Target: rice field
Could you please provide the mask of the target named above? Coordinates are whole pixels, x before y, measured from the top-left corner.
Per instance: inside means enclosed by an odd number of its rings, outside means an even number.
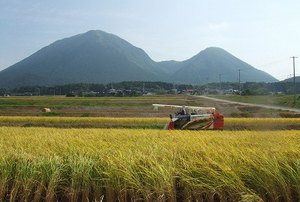
[[[0,201],[172,201],[296,201],[300,201],[300,131],[293,130],[285,131],[169,131],[151,129],[73,129],[46,128],[0,127]]]
[[[0,116],[0,126],[21,126],[25,127],[34,126],[61,127],[59,128],[129,128],[141,128],[162,129],[166,123],[171,119],[167,118],[150,118],[114,117],[116,118],[110,117],[47,117],[25,116]],[[272,130],[295,129],[300,129],[300,118],[225,118],[225,130]]]
[[[24,97],[0,99],[0,183],[0,201],[109,201],[140,201],[153,202],[203,201],[207,202],[226,201],[300,201],[300,129],[300,118],[229,118],[225,115],[225,131],[168,131],[162,129],[169,120],[168,115],[173,112],[166,109],[158,112],[152,110],[151,103],[187,104],[201,106],[202,101],[191,97],[176,96],[178,97],[100,98]],[[40,110],[44,107],[50,107],[55,117],[47,116]],[[220,105],[221,112],[227,106]],[[90,117],[78,117],[83,115],[90,115]]]

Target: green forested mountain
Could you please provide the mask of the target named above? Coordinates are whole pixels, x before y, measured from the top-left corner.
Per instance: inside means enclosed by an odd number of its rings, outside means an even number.
[[[31,86],[35,85],[44,86],[48,86],[61,85],[71,83],[99,83],[106,84],[110,82],[133,81],[157,81],[181,83],[194,84],[203,84],[207,82],[219,81],[219,74],[222,74],[222,81],[237,81],[238,70],[241,69],[241,74],[242,82],[251,81],[276,81],[275,78],[264,72],[260,71],[236,58],[220,48],[209,48],[205,50],[188,60],[181,62],[172,61],[158,62],[153,61],[143,50],[132,45],[126,41],[112,34],[97,30],[98,31],[91,31],[68,38],[57,41],[45,47],[23,60],[5,69],[0,72],[0,87]]]
[[[294,82],[294,78],[292,77],[287,79],[286,79],[281,82]],[[300,76],[296,76],[295,78],[295,82],[298,82],[296,83],[300,82]]]
[[[89,32],[57,41],[50,45],[43,48],[27,58],[12,66],[0,72],[0,86],[7,86],[45,85],[48,86],[79,82],[86,83],[104,83],[126,81],[158,81],[166,79],[157,64],[141,49],[134,46],[117,36],[100,31],[89,31]]]
[[[172,78],[193,84],[202,84],[214,82],[220,82],[220,78],[222,82],[239,82],[239,69],[240,71],[240,79],[242,83],[249,82],[275,82],[278,80],[266,73],[253,67],[237,58],[224,50],[220,48],[211,47],[202,51],[193,57],[185,61],[181,62],[174,63],[174,61],[167,63],[163,63],[164,67],[171,69],[172,66],[176,67],[176,71],[164,71],[167,73],[169,72]]]

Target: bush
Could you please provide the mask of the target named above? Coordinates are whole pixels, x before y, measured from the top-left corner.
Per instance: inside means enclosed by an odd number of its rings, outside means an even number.
[[[87,93],[89,94],[85,94],[84,97],[95,97],[95,95],[91,93]]]
[[[68,93],[67,92],[66,97],[75,97],[75,94],[70,92],[71,93]]]
[[[245,96],[250,95],[254,95],[255,94],[253,90],[249,89],[247,89],[241,93],[243,94],[241,95]]]

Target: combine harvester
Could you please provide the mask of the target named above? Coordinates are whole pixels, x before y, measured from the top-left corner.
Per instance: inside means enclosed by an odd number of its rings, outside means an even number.
[[[174,130],[172,129],[193,130],[204,130],[208,129],[217,130],[223,130],[224,126],[224,117],[223,115],[219,113],[215,113],[216,109],[213,107],[203,107],[187,106],[171,105],[157,104],[153,104],[154,109],[156,109],[156,111],[159,107],[170,108],[180,108],[179,112],[175,113],[175,114],[174,118],[170,113],[170,119],[169,123],[166,124],[165,129]]]

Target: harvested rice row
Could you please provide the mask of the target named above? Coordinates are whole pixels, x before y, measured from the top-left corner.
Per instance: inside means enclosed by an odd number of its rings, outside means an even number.
[[[169,120],[169,118],[121,118],[99,117],[35,117],[25,116],[21,117],[15,116],[0,116],[0,125],[21,126],[43,126],[66,127],[84,127],[107,128],[111,127],[128,128],[154,128],[161,129]],[[268,130],[277,129],[275,130],[284,129],[300,129],[300,118],[225,118],[225,130],[245,130],[243,129],[252,130]]]

